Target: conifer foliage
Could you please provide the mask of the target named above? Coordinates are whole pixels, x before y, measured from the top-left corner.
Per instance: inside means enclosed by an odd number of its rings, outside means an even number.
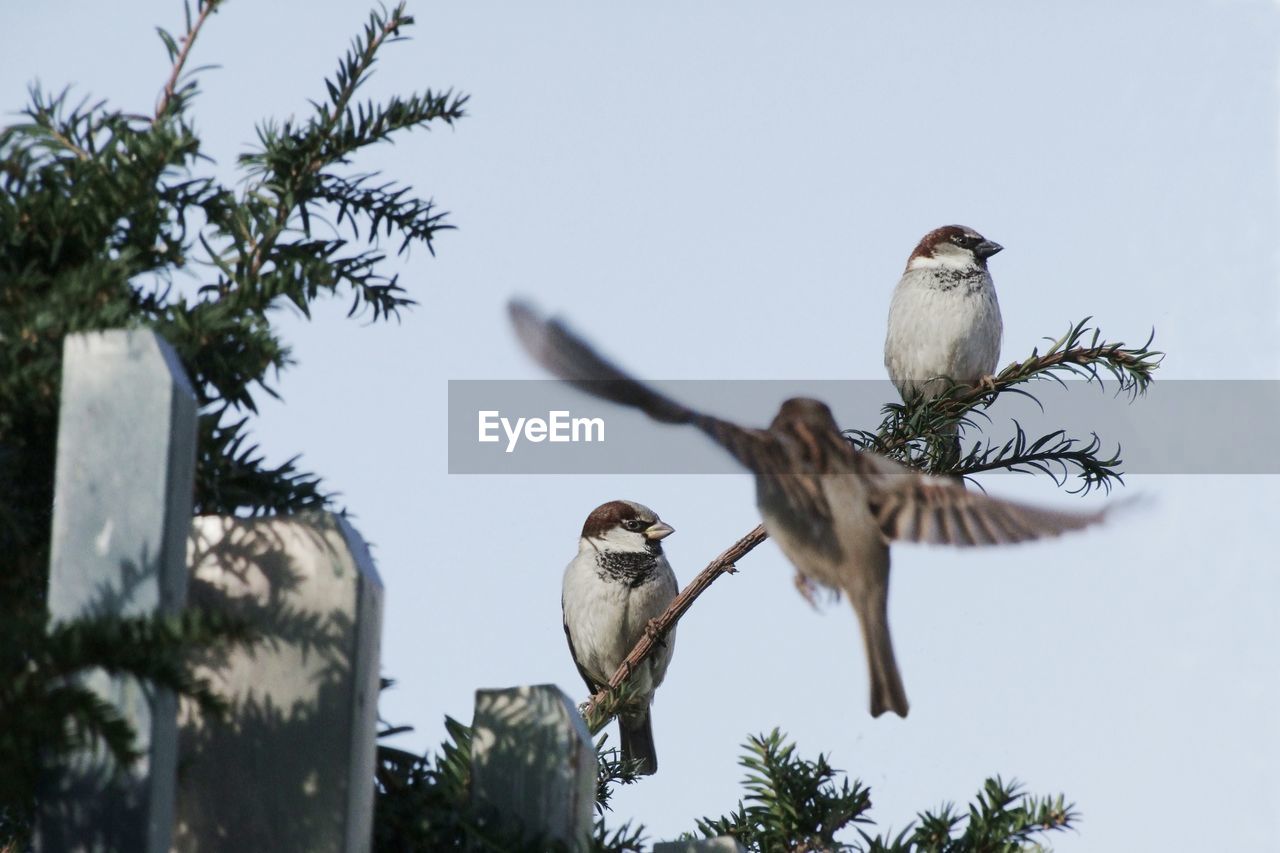
[[[254,515],[327,506],[331,501],[317,478],[290,461],[269,465],[250,438],[250,420],[274,376],[292,362],[273,320],[273,310],[290,303],[307,316],[314,300],[331,295],[350,300],[350,316],[385,321],[413,302],[394,276],[383,272],[389,248],[403,254],[416,245],[433,251],[434,237],[449,226],[442,211],[406,186],[357,170],[360,151],[419,128],[453,124],[463,117],[467,96],[446,89],[371,101],[358,98],[381,53],[414,23],[403,5],[373,11],[302,120],[260,122],[255,146],[239,157],[235,182],[219,181],[194,128],[200,69],[189,66],[200,33],[222,6],[221,0],[196,0],[179,35],[159,31],[172,66],[154,108],[145,114],[33,86],[22,119],[0,131],[0,532],[0,764],[0,839],[22,836],[29,821],[36,751],[98,741],[121,760],[135,759],[128,723],[71,678],[88,667],[100,666],[173,688],[209,703],[209,692],[183,671],[182,645],[247,639],[236,626],[208,618],[119,622],[100,620],[49,630],[44,618],[62,346],[66,334],[94,329],[150,326],[172,343],[192,380],[200,408],[195,500],[197,512]]]
[[[414,303],[387,264],[416,245],[432,252],[447,215],[407,185],[358,170],[360,152],[415,130],[454,124],[465,116],[467,96],[448,89],[366,101],[359,95],[383,51],[414,24],[403,5],[372,11],[301,120],[260,121],[253,146],[238,158],[235,181],[222,180],[202,150],[194,115],[201,69],[190,66],[196,42],[224,0],[194,0],[180,34],[159,31],[171,64],[153,109],[133,113],[98,100],[32,87],[22,120],[0,130],[0,521],[0,828],[0,852],[21,849],[30,829],[39,750],[64,751],[96,743],[125,763],[138,757],[129,723],[74,679],[94,666],[172,689],[216,712],[219,698],[186,667],[192,647],[254,641],[240,624],[196,612],[172,618],[96,619],[50,627],[45,616],[62,343],[69,333],[108,328],[151,326],[173,345],[192,380],[200,407],[195,498],[197,513],[258,515],[332,506],[332,496],[295,459],[268,464],[250,437],[251,419],[276,374],[291,365],[290,350],[273,321],[273,310],[289,304],[306,316],[322,296],[348,300],[350,316],[383,322]],[[871,834],[872,791],[834,770],[823,755],[808,760],[777,730],[745,744],[745,797],[725,816],[700,818],[689,837],[731,834],[753,851],[1001,851],[1034,848],[1043,833],[1072,826],[1076,812],[1061,797],[1036,799],[997,778],[988,779],[965,813],[949,805],[927,813],[892,838]],[[965,476],[1000,468],[1079,477],[1082,490],[1119,481],[1120,455],[1100,456],[1101,442],[1062,435],[979,443],[963,458],[947,458],[939,450],[957,426],[977,428],[973,419],[1002,392],[1026,393],[1025,382],[1071,371],[1099,381],[1106,373],[1134,396],[1146,389],[1161,354],[1105,341],[1082,322],[1045,350],[1002,371],[987,388],[957,387],[927,404],[886,406],[879,429],[847,433],[854,444],[929,470]],[[549,849],[537,839],[510,836],[468,801],[470,734],[464,724],[447,720],[448,741],[436,755],[418,756],[386,745],[378,753],[375,845],[378,850]],[[638,778],[601,739],[594,848],[605,852],[643,849],[642,828],[605,826],[613,790]],[[614,710],[597,702],[597,730]]]

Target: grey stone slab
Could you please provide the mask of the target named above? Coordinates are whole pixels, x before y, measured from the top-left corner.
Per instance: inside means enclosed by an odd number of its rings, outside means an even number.
[[[191,518],[196,430],[196,398],[176,355],[164,340],[148,329],[72,334],[65,339],[57,450],[48,607],[54,623],[88,616],[175,613],[183,607],[186,588],[185,542]],[[144,758],[122,774],[112,774],[113,764],[102,753],[84,754],[49,770],[36,836],[38,850],[106,850],[167,851],[173,811],[173,783],[176,755],[176,701],[169,692],[145,689],[133,680],[97,673],[84,680],[135,726]]]
[[[179,782],[174,850],[189,853],[268,851],[367,852],[371,843],[382,585],[363,540],[344,519],[323,512],[259,519],[200,517],[191,525],[191,604],[244,617],[262,638],[253,648],[220,653],[200,661],[199,671],[232,703],[232,715],[225,721],[207,719],[184,705],[181,721]]]
[[[596,755],[592,739],[572,700],[554,684],[495,690],[477,690],[472,743],[472,800],[481,809],[491,809],[499,820],[533,835],[579,847],[587,845],[591,834],[596,780]]]

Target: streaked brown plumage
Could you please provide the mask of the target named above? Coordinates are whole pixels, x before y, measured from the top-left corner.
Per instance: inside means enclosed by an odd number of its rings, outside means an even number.
[[[894,540],[963,546],[1005,544],[1052,536],[1102,521],[1103,512],[1073,513],[1033,507],[971,492],[952,480],[925,475],[880,456],[855,450],[841,435],[829,408],[820,401],[797,397],[784,402],[767,430],[750,429],[692,410],[636,380],[602,358],[558,321],[546,321],[522,303],[511,303],[510,314],[518,336],[531,355],[549,371],[596,396],[639,409],[661,422],[693,425],[717,442],[756,475],[758,504],[766,529],[803,578],[846,593],[861,624],[871,680],[871,714],[876,717],[888,709],[906,717],[908,704],[893,652],[887,620],[889,543]]]

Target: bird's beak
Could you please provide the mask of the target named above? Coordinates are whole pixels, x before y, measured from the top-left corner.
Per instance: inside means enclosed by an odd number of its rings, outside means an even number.
[[[668,536],[674,532],[674,528],[667,524],[661,521],[657,521],[646,529],[644,533],[645,538],[651,540],[661,540]]]
[[[981,259],[985,259],[1001,251],[1004,247],[999,244],[989,240],[984,240],[973,249],[975,255]]]

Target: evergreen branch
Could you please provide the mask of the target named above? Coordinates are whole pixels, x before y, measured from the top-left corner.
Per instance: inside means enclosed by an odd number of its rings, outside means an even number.
[[[997,777],[988,778],[966,814],[959,813],[951,803],[945,804],[938,810],[923,812],[891,841],[879,836],[874,838],[860,830],[867,853],[983,853],[991,851],[1045,850],[1036,838],[1048,832],[1070,829],[1079,818],[1074,805],[1066,803],[1062,795],[1037,798],[1026,793],[1017,781],[1006,783]]]
[[[317,105],[317,118],[310,119],[306,132],[295,134],[289,121],[278,131],[271,122],[261,126],[258,132],[263,148],[262,153],[241,155],[240,163],[263,171],[263,181],[249,195],[256,195],[260,189],[273,188],[276,192],[274,219],[258,240],[248,239],[252,246],[246,271],[250,280],[255,280],[270,258],[296,207],[302,215],[304,230],[309,230],[307,206],[308,197],[307,186],[326,161],[320,156],[326,145],[326,139],[335,131],[338,121],[347,113],[347,105],[375,61],[377,50],[388,36],[413,20],[403,16],[404,2],[389,15],[372,12],[363,34],[363,41],[357,38],[339,66],[336,85],[329,80],[325,81],[333,108],[331,113],[326,105]]]
[[[447,213],[436,212],[434,201],[410,197],[404,198],[410,188],[389,183],[376,186],[366,186],[366,181],[376,176],[366,175],[350,179],[328,174],[320,174],[317,196],[334,205],[337,210],[337,222],[340,226],[345,220],[356,237],[359,238],[359,228],[355,213],[359,212],[369,219],[369,238],[376,239],[379,228],[384,226],[388,237],[395,228],[404,236],[397,253],[405,253],[414,239],[424,242],[434,255],[432,240],[436,231],[454,228],[442,222]]]
[[[743,782],[748,794],[729,815],[718,818],[701,818],[696,821],[697,829],[706,839],[728,834],[753,851],[833,851],[850,849],[850,845],[837,841],[835,835],[851,825],[870,822],[864,815],[871,808],[870,791],[859,781],[845,778],[838,787],[835,779],[839,773],[821,753],[814,762],[797,756],[795,744],[789,742],[776,727],[769,735],[752,736],[744,746],[747,751],[739,763],[749,771]]]
[[[222,217],[215,221],[245,252],[234,273],[214,288],[224,294],[236,283],[258,300],[270,292],[257,287],[268,270],[285,271],[293,258],[281,257],[280,241],[297,215],[304,235],[310,236],[311,205],[326,202],[337,207],[339,224],[345,219],[355,228],[354,212],[369,215],[371,236],[384,226],[388,235],[397,228],[403,233],[402,254],[414,240],[422,240],[434,254],[431,240],[435,232],[447,227],[431,201],[401,198],[407,190],[363,186],[366,176],[348,180],[321,171],[330,165],[344,164],[357,149],[388,139],[395,133],[442,120],[449,124],[463,117],[467,95],[427,92],[406,97],[393,96],[384,103],[352,104],[356,92],[371,74],[378,52],[385,44],[400,40],[400,30],[414,22],[402,3],[389,12],[383,10],[372,12],[362,34],[353,41],[333,79],[325,79],[329,103],[313,103],[317,112],[297,131],[289,121],[278,126],[268,121],[257,129],[261,149],[238,158],[259,181],[246,192],[243,204],[254,212],[250,221]],[[409,301],[398,296],[394,278],[373,282],[340,274],[319,284],[331,290],[344,278],[357,287],[351,314],[363,303],[374,306],[375,319],[392,315]],[[328,247],[314,255],[315,265],[371,266],[383,259],[378,255],[361,255],[354,259],[333,259],[331,254],[342,241],[313,241]],[[284,291],[301,308],[315,294],[316,282],[284,281]]]
[[[1088,325],[1093,317],[1087,317],[1068,328],[1067,334],[1053,342],[1042,356],[1037,347],[1026,360],[1009,364],[988,383],[975,386],[958,385],[942,396],[949,402],[939,411],[959,416],[981,402],[988,406],[1000,392],[1037,378],[1051,378],[1061,383],[1058,373],[1067,373],[1085,377],[1088,382],[1104,384],[1103,369],[1119,384],[1118,393],[1127,393],[1132,401],[1146,391],[1165,354],[1149,349],[1154,337],[1154,330],[1143,345],[1128,348],[1123,342],[1109,343],[1101,340],[1101,331]]]
[[[393,96],[383,104],[367,102],[348,109],[339,122],[320,140],[324,142],[314,157],[312,172],[318,171],[325,163],[345,163],[351,154],[359,149],[389,139],[395,132],[421,127],[439,119],[450,125],[465,115],[464,108],[469,96],[455,94],[451,89],[438,93],[428,90],[426,92],[405,97]]]
[[[201,415],[199,423],[196,514],[262,515],[330,508],[336,495],[324,492],[318,477],[297,468],[297,455],[274,467],[267,466],[258,446],[250,442],[246,433],[247,418],[220,423],[217,413]]]
[[[81,626],[50,632],[44,618],[63,340],[71,332],[148,325],[170,341],[192,380],[201,410],[195,496],[197,509],[244,516],[325,506],[334,498],[295,459],[269,465],[251,439],[246,419],[260,390],[273,395],[269,376],[292,363],[271,309],[287,298],[306,311],[313,297],[348,285],[354,290],[353,311],[371,305],[378,319],[409,303],[392,271],[378,270],[387,252],[364,250],[354,242],[399,230],[408,245],[446,227],[439,211],[399,187],[366,177],[328,179],[328,164],[342,162],[357,148],[435,119],[451,123],[461,116],[466,96],[433,94],[391,99],[388,106],[355,105],[354,90],[368,74],[375,53],[411,21],[400,8],[369,17],[378,27],[359,42],[327,117],[281,133],[269,128],[258,160],[250,157],[248,186],[235,187],[196,169],[204,158],[189,115],[197,92],[194,44],[222,0],[195,0],[186,4],[185,34],[159,33],[168,55],[153,113],[139,116],[91,99],[73,100],[69,89],[47,93],[33,85],[22,119],[0,129],[0,232],[8,236],[0,266],[0,523],[0,678],[0,847],[30,824],[39,756],[60,756],[74,747],[96,745],[125,763],[133,757],[134,731],[80,679],[84,669],[99,668],[216,705],[216,697],[179,660],[180,635],[194,642],[192,626]],[[308,205],[312,214],[338,210],[340,227],[350,226],[356,240],[311,239]],[[173,284],[180,273],[208,277],[193,298]]]
[[[642,853],[646,850],[643,826],[633,828],[629,820],[620,826],[611,831],[607,829],[602,819],[598,817],[593,826],[593,836],[590,849],[596,853]]]
[[[170,34],[162,29],[158,30],[173,63],[170,75],[163,89],[154,117],[156,121],[169,114],[171,106],[174,102],[177,85],[188,58],[189,52],[202,27],[210,14],[217,10],[223,0],[197,0],[198,15],[195,21],[191,20],[190,5],[184,7],[187,24],[186,31],[179,44],[175,44]]]
[[[619,748],[606,748],[607,735],[601,735],[595,745],[595,751],[597,758],[597,778],[595,808],[598,815],[603,816],[605,811],[611,811],[610,801],[614,785],[628,785],[636,783],[643,777],[638,774],[640,760],[623,761]]]
[[[628,700],[623,687],[642,662],[648,657],[694,602],[719,576],[737,572],[736,562],[768,538],[762,524],[758,526],[736,542],[708,564],[675,598],[661,616],[651,622],[647,630],[612,676],[607,686],[589,698],[583,713],[584,719],[593,734],[598,733]]]
[[[340,256],[336,253],[347,244],[342,240],[299,240],[275,248],[270,269],[263,272],[259,280],[260,295],[285,296],[306,316],[310,316],[309,304],[322,290],[333,292],[343,283],[351,288],[353,301],[348,316],[354,316],[362,305],[373,307],[374,319],[396,316],[401,307],[414,304],[398,285],[398,276],[384,276],[376,272],[385,256],[375,251],[364,251],[348,256]]]
[[[21,624],[4,625],[5,648],[19,634],[26,644],[26,666],[0,684],[0,766],[18,766],[26,762],[25,743],[38,742],[55,755],[100,743],[119,765],[127,765],[141,757],[134,744],[136,732],[120,711],[78,680],[83,673],[95,670],[132,678],[193,700],[205,712],[215,716],[224,713],[226,705],[207,680],[194,674],[192,651],[227,644],[247,646],[257,640],[245,622],[231,616],[192,609],[177,615],[155,615],[131,617],[93,616],[53,625],[45,633]]]
[[[1109,458],[1098,458],[1101,442],[1096,435],[1088,443],[1059,431],[1031,441],[1016,421],[1014,437],[998,447],[992,442],[980,443],[962,458],[955,450],[958,431],[976,427],[973,416],[988,417],[985,413],[1002,393],[1021,394],[1037,401],[1035,395],[1021,386],[1034,380],[1054,380],[1065,387],[1062,374],[1081,376],[1104,387],[1107,376],[1117,383],[1117,395],[1126,393],[1131,401],[1145,393],[1164,354],[1149,348],[1155,333],[1138,347],[1103,341],[1099,330],[1089,327],[1089,317],[1073,325],[1042,354],[1037,347],[1026,360],[1009,364],[1000,373],[977,385],[950,383],[937,397],[884,405],[882,422],[876,431],[849,430],[844,433],[856,448],[876,452],[930,473],[966,476],[996,469],[1024,472],[1037,471],[1050,475],[1060,487],[1071,469],[1077,469],[1083,484],[1075,491],[1086,492],[1099,485],[1108,489],[1113,481],[1122,482],[1119,450]]]
[[[859,850],[869,853],[1010,853],[1026,850],[1044,850],[1036,839],[1048,832],[1072,828],[1079,815],[1061,796],[1039,798],[1026,794],[1016,781],[1006,784],[998,777],[987,779],[966,814],[947,803],[937,810],[923,812],[892,838],[872,834],[858,825],[870,824],[871,791],[857,779],[843,778],[822,753],[814,761],[798,756],[796,746],[775,728],[771,734],[750,737],[739,763],[748,771],[742,783],[747,792],[733,812],[718,818],[705,817],[696,820],[697,833],[706,838],[729,835],[751,851],[801,853]],[[855,828],[861,844],[838,840],[837,835]],[[695,834],[686,833],[683,839],[692,840]]]
[[[42,147],[71,152],[79,161],[90,161],[96,153],[93,149],[93,136],[99,125],[94,119],[104,105],[100,102],[86,108],[84,99],[66,115],[63,111],[70,89],[64,89],[56,95],[49,97],[36,84],[28,88],[31,105],[22,111],[32,122],[5,127],[0,138],[0,150],[8,162],[18,152],[28,153],[33,145],[45,143]],[[33,166],[48,165],[39,160],[13,164],[6,167],[6,172],[16,177],[32,171]],[[76,137],[86,140],[85,146],[75,142]],[[25,145],[20,142],[24,137],[31,142]]]
[[[336,72],[335,81],[325,80],[330,104],[316,104],[317,114],[300,140],[303,146],[314,151],[307,171],[316,172],[327,162],[341,162],[357,148],[385,139],[398,130],[421,126],[438,118],[449,124],[462,117],[467,95],[455,96],[450,90],[436,96],[430,91],[405,98],[394,96],[383,107],[368,103],[352,108],[351,103],[356,92],[370,76],[379,49],[386,43],[400,40],[400,29],[414,24],[414,18],[405,14],[405,3],[401,2],[389,14],[384,10],[371,13],[362,36],[355,39]]]
[[[349,105],[356,91],[365,81],[374,64],[378,50],[386,40],[398,40],[400,28],[414,24],[413,18],[404,14],[406,4],[402,1],[390,14],[375,12],[371,13],[361,38],[354,39],[336,74],[337,84],[325,80],[332,106],[332,113],[325,105],[318,108],[320,126],[316,128],[321,139],[328,139],[342,119],[350,120]]]
[[[968,454],[950,469],[950,473],[966,476],[994,470],[1006,470],[1017,473],[1039,472],[1049,476],[1060,488],[1066,483],[1071,467],[1075,466],[1082,483],[1068,492],[1083,494],[1098,486],[1109,492],[1113,482],[1123,483],[1119,447],[1110,458],[1100,458],[1101,439],[1093,432],[1089,441],[1068,437],[1061,429],[1031,442],[1021,425],[1015,420],[1013,424],[1016,434],[1002,445],[978,442]]]
[[[333,80],[325,79],[330,102],[323,104],[311,101],[317,112],[301,131],[294,131],[291,121],[279,126],[269,123],[258,127],[262,152],[241,155],[240,162],[274,179],[270,182],[285,187],[297,185],[329,164],[346,162],[346,158],[357,149],[387,139],[397,131],[422,126],[438,119],[450,124],[463,117],[468,96],[455,94],[450,90],[437,94],[430,91],[405,97],[393,96],[383,105],[368,102],[352,107],[355,93],[369,77],[380,49],[384,44],[400,40],[400,29],[414,24],[414,19],[404,13],[405,6],[403,2],[388,14],[385,10],[372,12],[361,37],[356,38],[340,63]]]

